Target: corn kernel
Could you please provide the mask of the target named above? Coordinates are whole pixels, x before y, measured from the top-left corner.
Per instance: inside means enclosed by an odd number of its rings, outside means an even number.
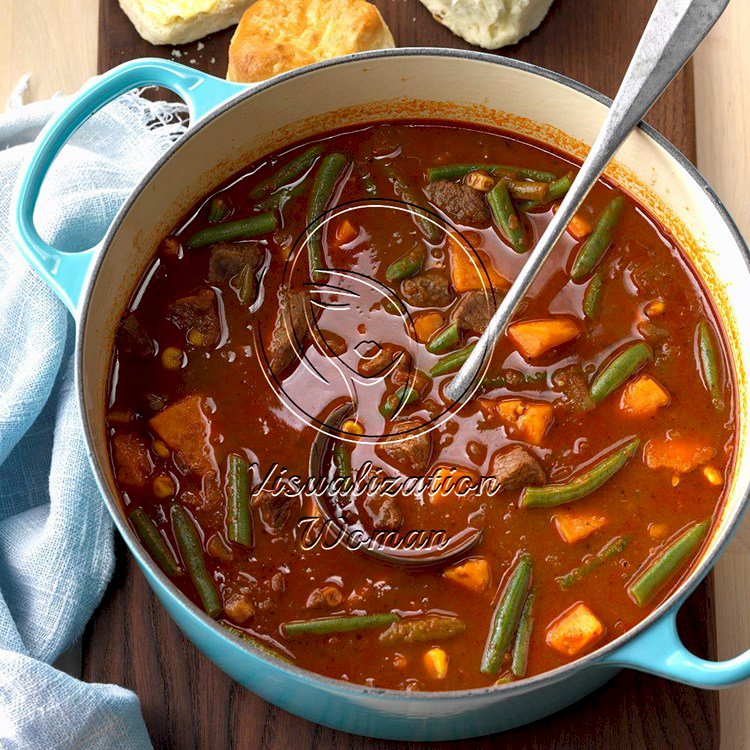
[[[192,327],[188,332],[187,336],[187,340],[193,345],[197,347],[202,347],[205,345],[206,339],[205,335],[200,331]]]
[[[185,360],[184,353],[182,350],[176,347],[168,347],[162,352],[161,359],[162,365],[165,369],[172,370],[177,370],[182,368]]]
[[[465,184],[481,192],[488,192],[495,186],[495,181],[489,174],[482,170],[476,170],[467,174],[465,178]]]
[[[434,647],[426,652],[423,656],[423,661],[426,672],[430,678],[442,680],[447,676],[449,660],[448,654],[442,648]]]
[[[160,474],[153,480],[152,487],[154,495],[158,498],[163,499],[173,496],[176,490],[176,486],[174,480],[168,475],[164,474]]]
[[[344,433],[357,435],[359,436],[364,435],[365,431],[363,425],[356,420],[346,420],[342,426],[342,430]]]
[[[679,474],[673,474],[671,481],[671,483],[673,487],[677,487],[678,486],[680,482],[680,478]]]
[[[709,465],[705,465],[702,470],[704,476],[711,485],[719,486],[723,484],[723,477],[720,471],[714,467]]]
[[[668,528],[666,524],[662,523],[651,523],[648,527],[648,533],[652,539],[660,539],[665,538],[668,532]]]
[[[666,307],[664,302],[661,300],[655,300],[648,303],[645,308],[645,314],[650,318],[656,317],[664,313]]]
[[[163,458],[167,458],[171,455],[171,451],[167,445],[163,441],[159,440],[154,440],[153,447],[154,451],[159,457]]]

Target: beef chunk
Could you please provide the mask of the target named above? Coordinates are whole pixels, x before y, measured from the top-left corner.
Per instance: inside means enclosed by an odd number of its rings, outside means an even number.
[[[374,514],[373,523],[373,527],[375,531],[394,531],[399,529],[403,523],[403,516],[395,498],[387,495],[380,503],[380,506]],[[367,508],[372,510],[371,506]]]
[[[297,497],[290,491],[284,491],[276,492],[264,489],[252,496],[252,505],[260,508],[261,514],[264,522],[275,531],[281,531],[286,524],[291,514],[292,508],[297,500]]]
[[[520,445],[513,445],[502,449],[494,454],[490,463],[490,476],[494,476],[503,491],[535,484],[543,484],[546,480],[545,474],[540,464],[530,449]]]
[[[225,283],[239,274],[243,267],[249,265],[252,270],[257,269],[264,256],[264,251],[261,246],[256,243],[240,243],[220,242],[212,245],[209,267],[209,281],[213,283]]]
[[[177,300],[168,307],[169,319],[181,330],[195,329],[204,335],[207,346],[213,345],[218,341],[220,330],[220,324],[217,309],[216,293],[211,289],[201,289],[198,293]]]
[[[573,364],[556,371],[553,375],[552,380],[553,386],[563,394],[563,405],[573,413],[582,413],[592,410],[595,405],[591,397],[587,380],[580,364]]]
[[[410,432],[406,435],[402,434],[410,430],[414,430],[424,425],[423,421],[419,419],[397,421],[389,431],[389,435],[381,439],[376,447],[376,452],[385,460],[399,469],[417,474],[423,473],[429,465],[432,445],[431,440],[431,433],[427,429],[416,432]]]
[[[409,304],[415,307],[445,307],[452,301],[453,295],[450,285],[450,278],[446,271],[439,269],[430,269],[403,281],[401,285],[401,289],[404,300]]]
[[[114,459],[118,481],[127,486],[138,487],[145,487],[152,469],[152,463],[145,442],[137,436],[125,434],[121,434],[113,437]]]
[[[476,227],[487,227],[490,222],[490,212],[482,193],[467,185],[456,183],[446,180],[438,180],[429,184],[424,190],[429,200],[455,222]]]
[[[154,353],[155,349],[153,340],[147,333],[135,315],[132,313],[125,317],[121,323],[117,333],[117,346],[120,351],[137,357],[144,358],[151,357]]]
[[[268,350],[269,362],[271,369],[274,373],[279,374],[291,364],[295,357],[295,351],[299,350],[308,336],[312,322],[313,313],[309,298],[306,292],[298,290],[286,290],[279,293],[279,305],[272,335]]]
[[[483,333],[496,309],[496,305],[488,294],[483,291],[471,291],[462,295],[451,314],[451,322],[457,323],[462,330],[480,335]]]

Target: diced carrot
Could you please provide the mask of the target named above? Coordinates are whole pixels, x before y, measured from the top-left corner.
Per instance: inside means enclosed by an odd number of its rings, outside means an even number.
[[[428,650],[423,657],[423,662],[428,676],[433,679],[443,679],[447,676],[448,670],[449,658],[447,653],[441,648],[435,647]]]
[[[599,513],[591,513],[564,511],[559,511],[555,516],[555,524],[557,529],[564,541],[571,544],[586,538],[600,529],[606,524],[607,519]]]
[[[575,240],[580,241],[589,236],[593,230],[591,223],[583,216],[581,212],[577,212],[573,217],[568,225],[567,230]],[[553,206],[553,212],[556,213],[559,207],[559,203],[555,203]]]
[[[472,591],[479,593],[483,592],[488,588],[490,581],[490,570],[488,561],[482,557],[470,559],[446,569],[442,574],[444,578],[452,581]]]
[[[414,319],[414,328],[417,341],[424,344],[428,342],[431,337],[444,325],[444,318],[439,312],[430,312],[417,315]]]
[[[577,320],[568,316],[557,316],[559,317],[525,321],[511,324],[508,329],[508,335],[522,355],[527,359],[533,359],[556,347],[575,339],[582,332]]]
[[[537,446],[541,445],[544,437],[554,418],[554,408],[551,404],[544,402],[528,401],[520,399],[504,399],[497,402],[496,409],[509,435],[515,435],[529,443]]]
[[[197,474],[203,475],[214,469],[215,461],[209,440],[210,432],[210,423],[202,407],[202,397],[198,395],[190,395],[175,403],[168,406],[150,420],[150,426],[165,443],[180,455],[188,467]]]
[[[653,416],[661,408],[669,405],[671,397],[667,390],[655,379],[649,375],[645,374],[637,377],[628,383],[623,391],[620,402],[620,408],[628,415],[645,418]]]
[[[666,468],[679,474],[686,474],[699,466],[707,463],[716,455],[716,451],[702,439],[675,435],[667,438],[649,440],[645,447],[645,460],[648,467],[652,469]]]
[[[338,223],[335,232],[336,241],[341,245],[343,245],[353,241],[359,235],[359,228],[352,223],[349,219],[344,218],[343,220]]]
[[[470,487],[478,481],[479,473],[470,468],[454,465],[442,464],[436,466],[433,471],[428,494],[431,504],[439,505],[471,495]]]
[[[604,635],[604,626],[592,611],[583,603],[579,602],[563,614],[548,627],[546,641],[549,646],[565,656],[572,657],[588,649]]]
[[[510,283],[507,279],[500,275],[494,267],[491,259],[487,253],[479,249],[473,250],[459,241],[453,235],[449,235],[448,243],[451,259],[451,277],[453,286],[458,293],[462,293],[485,289],[487,279],[492,287],[504,291],[510,288]],[[479,265],[477,258],[482,261]]]

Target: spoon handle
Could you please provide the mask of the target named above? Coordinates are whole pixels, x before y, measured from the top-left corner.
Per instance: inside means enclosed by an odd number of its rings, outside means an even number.
[[[667,86],[689,59],[727,6],[729,0],[659,0],[646,27],[620,87],[588,156],[554,217],[543,234],[467,360],[444,390],[451,401],[459,401],[468,393],[486,357],[505,330],[519,303],[526,295],[550,253],[601,174],[626,138],[652,106]]]

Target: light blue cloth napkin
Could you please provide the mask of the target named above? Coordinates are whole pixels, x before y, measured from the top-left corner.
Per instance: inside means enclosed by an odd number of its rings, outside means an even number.
[[[10,236],[10,192],[38,131],[67,101],[60,98],[26,107],[11,108],[0,120],[0,748],[11,750],[84,748],[88,750],[143,750],[151,747],[135,694],[117,686],[86,684],[55,669],[50,664],[74,644],[101,598],[113,568],[113,528],[88,466],[72,375],[72,320],[64,307],[21,258]],[[77,250],[91,246],[102,236],[114,214],[138,179],[185,129],[173,119],[178,105],[154,104],[132,93],[112,104],[89,122],[62,152],[48,178],[37,211],[36,224],[45,240],[62,249]]]

